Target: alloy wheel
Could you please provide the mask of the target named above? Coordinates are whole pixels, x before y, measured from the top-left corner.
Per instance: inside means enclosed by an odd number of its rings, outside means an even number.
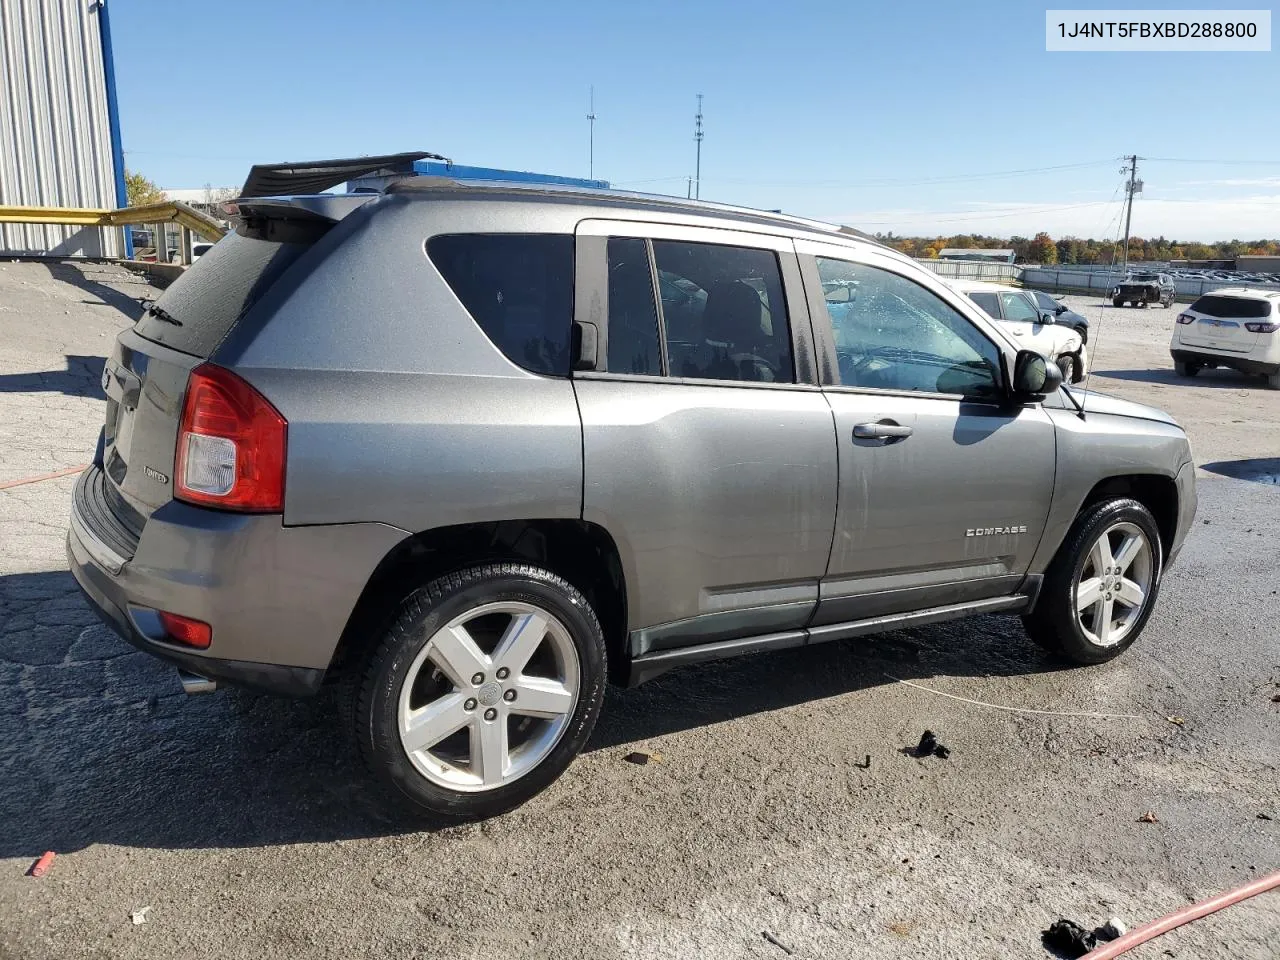
[[[1129,522],[1120,522],[1109,527],[1098,538],[1088,553],[1076,585],[1075,600],[1078,622],[1086,638],[1099,647],[1110,647],[1121,643],[1139,620],[1147,604],[1153,584],[1154,565],[1151,541],[1138,526]]]
[[[485,604],[471,608],[436,631],[413,660],[402,684],[398,710],[398,728],[402,747],[418,772],[431,782],[454,791],[481,792],[504,786],[536,768],[556,746],[567,728],[579,698],[581,673],[577,651],[567,627],[549,611],[532,603],[510,601]]]

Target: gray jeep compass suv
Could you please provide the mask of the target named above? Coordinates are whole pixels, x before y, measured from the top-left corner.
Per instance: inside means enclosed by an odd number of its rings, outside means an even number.
[[[1163,571],[1179,551],[1196,506],[1189,442],[1164,412],[1092,394],[1082,415],[1053,363],[1017,347],[981,309],[896,251],[827,226],[761,212],[610,192],[408,178],[381,193],[240,199],[238,226],[178,279],[116,343],[104,371],[106,422],[93,462],[76,486],[68,542],[71,569],[90,600],[128,641],[177,666],[189,688],[227,682],[296,695],[337,684],[360,750],[373,772],[404,799],[434,814],[483,817],[522,802],[560,775],[590,736],[608,682],[636,684],[680,664],[848,638],[980,613],[1019,612],[1032,639],[1077,664],[1106,662],[1134,642],[1154,607]]]

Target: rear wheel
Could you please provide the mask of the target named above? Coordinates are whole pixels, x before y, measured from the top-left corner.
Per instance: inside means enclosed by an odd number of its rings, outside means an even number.
[[[1189,361],[1181,361],[1175,361],[1175,369],[1178,375],[1189,378],[1194,377],[1199,373],[1202,368],[1201,364]]]
[[[599,715],[605,687],[605,646],[598,620],[582,594],[550,571],[523,564],[493,564],[472,568],[434,580],[403,600],[397,620],[384,637],[365,670],[353,719],[358,747],[370,770],[399,798],[428,813],[451,818],[490,817],[521,804],[558,778],[585,744]]]
[[[1158,529],[1150,512],[1138,501],[1126,498],[1097,503],[1078,516],[1047,572],[1035,610],[1023,619],[1030,637],[1051,652],[1074,663],[1095,664],[1111,660],[1133,644],[1144,628],[1157,597],[1162,569],[1162,556]]]
[[[1112,299],[1113,306],[1118,308],[1124,306],[1124,302],[1122,298],[1118,297]]]

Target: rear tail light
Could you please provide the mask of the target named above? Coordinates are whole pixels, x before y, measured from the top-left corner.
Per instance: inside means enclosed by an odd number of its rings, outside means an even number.
[[[208,624],[198,620],[158,610],[158,618],[170,640],[183,645],[206,650],[211,644],[211,628]]]
[[[1180,313],[1177,318],[1177,324],[1190,324],[1195,322],[1196,318],[1194,315],[1187,313]]]
[[[177,446],[175,497],[186,502],[244,512],[282,512],[283,501],[287,421],[261,394],[235,373],[207,362],[193,370],[189,376]]]
[[[1256,333],[1272,333],[1280,329],[1280,324],[1273,322],[1248,322],[1244,325],[1248,331]]]

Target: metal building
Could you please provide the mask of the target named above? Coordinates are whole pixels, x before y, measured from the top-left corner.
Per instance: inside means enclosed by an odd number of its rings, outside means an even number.
[[[110,45],[110,29],[106,0],[0,0],[0,205],[113,209],[126,206],[123,160]],[[0,223],[0,253],[102,256],[123,256],[125,243],[120,228]]]

